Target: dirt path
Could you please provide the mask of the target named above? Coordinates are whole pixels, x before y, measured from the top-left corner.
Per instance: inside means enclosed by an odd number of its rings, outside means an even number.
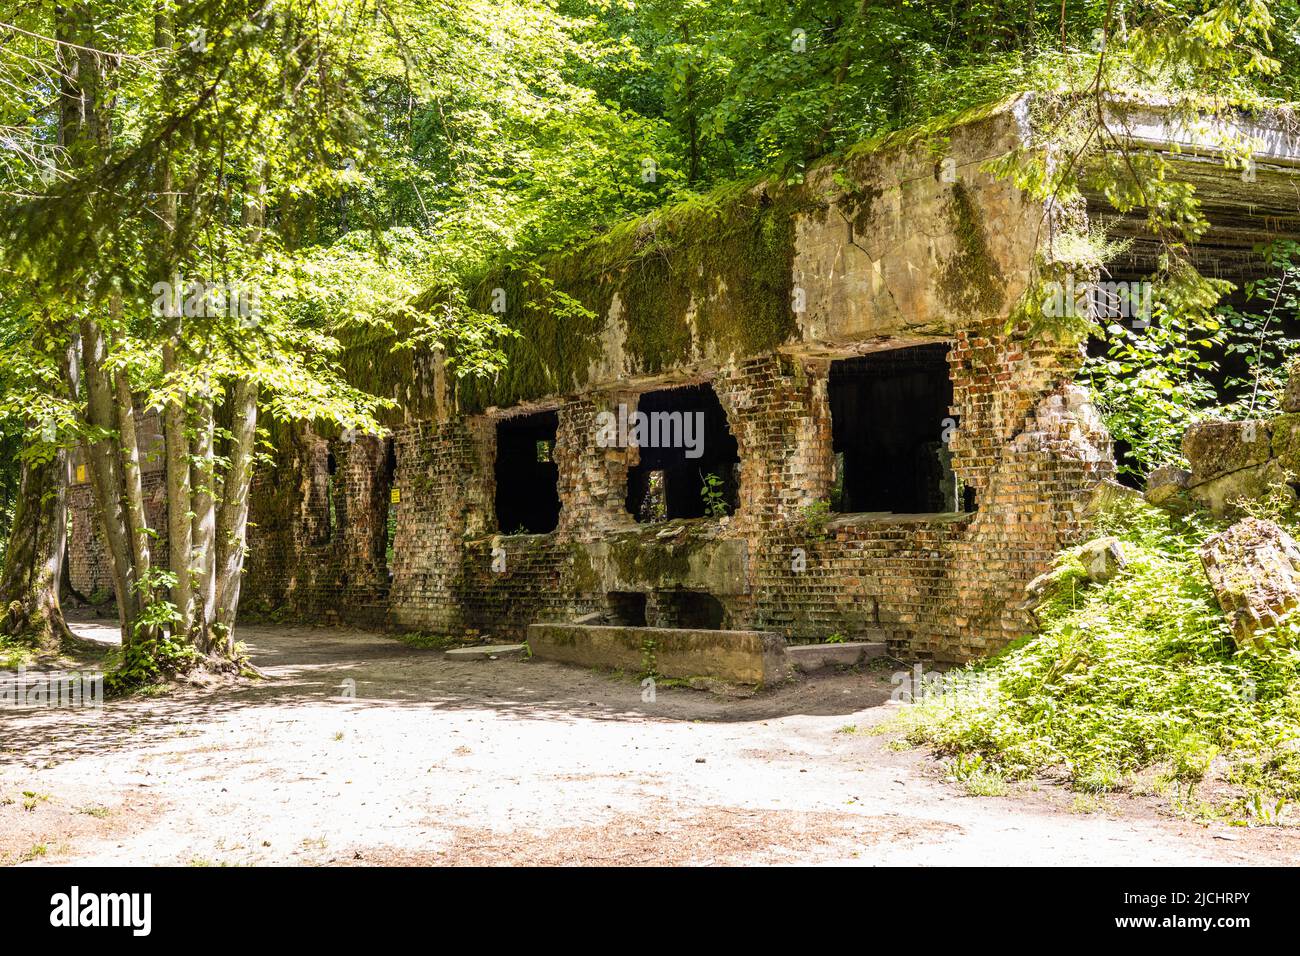
[[[251,626],[240,633],[270,680],[251,685],[110,704],[101,711],[0,711],[0,862],[123,864],[384,864],[613,863],[1104,864],[1293,863],[1300,858],[1300,835],[1283,830],[1245,830],[1183,822],[1139,798],[1112,797],[1100,813],[1073,812],[1074,795],[1045,785],[998,798],[967,798],[924,753],[890,749],[888,737],[841,732],[848,724],[863,728],[888,716],[889,679],[879,674],[835,674],[741,701],[683,689],[659,689],[655,703],[642,703],[639,684],[541,662],[460,662],[358,630]]]

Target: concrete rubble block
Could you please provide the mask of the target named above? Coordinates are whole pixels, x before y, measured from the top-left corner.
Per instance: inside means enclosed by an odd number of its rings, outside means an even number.
[[[1230,472],[1199,484],[1195,484],[1188,490],[1192,501],[1219,517],[1235,517],[1241,514],[1240,503],[1244,500],[1259,500],[1279,491],[1294,499],[1295,494],[1288,484],[1287,472],[1277,461],[1271,460],[1261,464]]]
[[[1083,566],[1088,579],[1094,583],[1103,583],[1109,580],[1120,570],[1127,566],[1123,544],[1117,537],[1110,536],[1092,540],[1074,550],[1074,555]]]
[[[806,673],[833,666],[842,667],[852,667],[873,659],[885,656],[887,645],[883,642],[858,642],[829,643],[805,645],[787,645],[786,654],[794,670]]]
[[[1229,421],[1218,419],[1208,419],[1189,426],[1184,435],[1181,449],[1191,465],[1191,484],[1195,486],[1227,474],[1260,465],[1270,461],[1271,455],[1271,423],[1260,421]]]
[[[1096,483],[1081,508],[1081,513],[1091,517],[1109,513],[1117,509],[1124,509],[1130,506],[1138,499],[1143,498],[1143,493],[1108,477]]]
[[[1300,413],[1285,413],[1272,420],[1272,455],[1282,468],[1291,473],[1292,479],[1300,478]]]
[[[1144,493],[1145,499],[1151,504],[1178,513],[1185,513],[1193,508],[1193,503],[1188,495],[1192,474],[1189,470],[1173,465],[1163,465],[1151,471],[1147,478]]]
[[[1300,544],[1274,523],[1248,517],[1205,541],[1199,552],[1203,567],[1218,602],[1227,617],[1238,647],[1267,650],[1271,643],[1272,629],[1281,618],[1300,605]]]
[[[1127,558],[1122,541],[1113,535],[1089,541],[1073,549],[1059,559],[1050,570],[1035,577],[1025,588],[1025,599],[1018,609],[1032,614],[1052,597],[1061,582],[1072,578],[1077,581],[1078,566],[1082,566],[1084,580],[1093,583],[1103,583],[1109,580],[1120,570],[1127,566]]]
[[[499,644],[497,645],[482,645],[462,647],[449,649],[445,652],[447,657],[457,660],[486,660],[506,658],[519,658],[525,655],[528,649],[526,644]]]

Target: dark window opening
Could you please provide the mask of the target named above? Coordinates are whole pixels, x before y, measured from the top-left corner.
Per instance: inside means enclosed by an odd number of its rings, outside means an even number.
[[[1205,244],[1193,248],[1203,274],[1228,279],[1238,284],[1219,299],[1218,309],[1232,311],[1222,320],[1227,341],[1218,341],[1208,336],[1183,345],[1197,358],[1188,367],[1188,379],[1194,388],[1212,392],[1196,403],[1249,404],[1255,396],[1254,362],[1264,356],[1263,367],[1284,368],[1287,358],[1280,348],[1281,340],[1300,341],[1300,314],[1280,308],[1274,309],[1271,296],[1258,291],[1252,297],[1248,284],[1277,275],[1256,254],[1218,247],[1222,259]],[[1116,338],[1099,333],[1091,336],[1087,344],[1088,363],[1076,382],[1094,389],[1111,402],[1119,420],[1136,421],[1134,401],[1141,401],[1142,391],[1110,390],[1097,362],[1107,357]],[[1134,452],[1134,448],[1122,433],[1112,435],[1118,483],[1140,490],[1145,486],[1147,468]],[[1098,284],[1131,288],[1152,283],[1150,274],[1141,271],[1151,260],[1134,260],[1128,253],[1120,260],[1107,263]],[[1148,328],[1161,326],[1163,315],[1150,308],[1119,313],[1099,308],[1096,323],[1100,330],[1115,323],[1146,337]],[[1142,429],[1148,439],[1153,436],[1151,430]],[[1093,295],[1094,306],[1103,294]],[[1090,369],[1096,369],[1098,376],[1094,381]],[[1147,293],[1145,298],[1149,301],[1155,293]]]
[[[314,521],[310,539],[311,544],[318,546],[329,544],[339,532],[344,515],[344,503],[337,487],[337,462],[333,452],[327,450],[324,461],[324,474],[317,470],[312,482],[313,491],[310,503],[313,512],[319,515],[319,519]],[[320,459],[315,456],[312,463],[315,470],[320,468]],[[315,512],[318,507],[321,511]]]
[[[397,525],[398,493],[396,482],[396,454],[394,441],[390,438],[386,442],[386,451],[383,472],[381,476],[386,499],[386,508],[383,535],[383,565],[385,572],[385,584],[391,584],[394,576],[394,545]]]
[[[495,475],[496,485],[495,506],[498,529],[505,534],[548,533],[557,527],[561,505],[557,488],[558,471],[552,455],[559,419],[555,412],[540,412],[501,420],[498,424]],[[547,450],[544,461],[541,449],[544,443]]]
[[[974,490],[965,488],[954,473],[947,440],[957,423],[950,410],[954,395],[947,362],[948,344],[936,344],[895,349],[832,362],[829,377],[834,467],[831,509],[839,513],[878,512],[921,514],[974,510]]]
[[[1273,243],[1300,241],[1293,191],[1288,193],[1286,170],[1261,163],[1246,183],[1233,182],[1238,173],[1227,173],[1212,189],[1196,190],[1208,229],[1183,252],[1203,276],[1229,281],[1233,286],[1219,301],[1221,327],[1217,334],[1179,343],[1191,353],[1180,365],[1187,382],[1176,381],[1174,389],[1191,407],[1239,404],[1234,412],[1258,411],[1266,393],[1256,391],[1256,361],[1264,356],[1264,379],[1284,368],[1290,347],[1281,340],[1300,340],[1300,316],[1295,308],[1277,307],[1276,294],[1284,272],[1269,251]],[[1172,302],[1162,302],[1160,276],[1167,268],[1167,244],[1152,233],[1144,209],[1121,212],[1113,207],[1106,196],[1084,187],[1089,219],[1120,244],[1122,252],[1105,263],[1094,280],[1111,288],[1127,286],[1131,297],[1127,316],[1109,308],[1094,318],[1102,336],[1111,321],[1139,338],[1138,348],[1126,340],[1122,379],[1098,360],[1107,355],[1106,343],[1095,337],[1088,345],[1090,361],[1076,381],[1093,389],[1107,409],[1112,426],[1119,482],[1142,488],[1149,468],[1178,459],[1178,434],[1162,441],[1163,420],[1154,422],[1146,405],[1145,382],[1157,388],[1164,376],[1144,376],[1143,357],[1157,365],[1167,360],[1167,353],[1144,351],[1159,346]],[[1130,304],[1135,284],[1139,290],[1137,309]],[[1121,336],[1108,335],[1118,344]]]
[[[342,534],[347,522],[347,510],[346,487],[341,481],[335,456],[331,451],[327,456],[327,478],[326,485],[328,508],[328,519],[327,538],[331,540]]]
[[[715,630],[722,629],[726,610],[717,598],[706,592],[676,590],[658,592],[656,596],[659,621],[660,626],[678,628]]]
[[[711,386],[703,385],[644,393],[639,398],[636,415],[629,416],[628,440],[639,445],[639,464],[628,472],[627,510],[641,522],[649,523],[680,518],[719,517],[734,513],[737,506],[739,485],[737,444],[729,429],[726,414]]]
[[[647,597],[646,593],[628,592],[609,592],[608,597],[610,616],[612,623],[618,626],[637,627],[645,627],[647,622]]]
[[[325,541],[331,540],[338,525],[336,509],[337,509],[335,490],[335,476],[337,469],[335,455],[331,452],[327,454],[326,467],[326,519],[324,535]]]

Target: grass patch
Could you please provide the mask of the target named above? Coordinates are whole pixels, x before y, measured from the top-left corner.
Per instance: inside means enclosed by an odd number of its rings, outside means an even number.
[[[957,753],[950,764],[951,777],[971,796],[1002,796],[1007,792],[1008,786],[1007,780],[1000,768],[986,760],[982,754],[975,753],[969,754]]]
[[[458,646],[464,642],[447,635],[422,632],[410,632],[401,634],[389,635],[394,639],[412,648],[431,650],[443,650]]]
[[[44,844],[36,844],[20,855],[18,862],[23,863],[30,862],[39,858],[47,857],[48,853],[48,846]]]
[[[0,670],[10,670],[31,665],[35,659],[34,649],[28,644],[22,641],[0,636]]]
[[[1130,787],[1144,774],[1174,805],[1259,823],[1280,821],[1287,805],[1300,798],[1300,654],[1294,625],[1287,624],[1266,654],[1237,649],[1200,565],[1196,547],[1216,528],[1198,519],[1175,519],[1142,503],[1128,502],[1101,519],[1102,530],[1123,540],[1128,564],[1105,584],[1090,584],[1076,560],[1063,556],[1053,597],[1038,611],[1041,633],[1017,642],[995,657],[944,676],[943,693],[928,694],[897,718],[909,741],[962,763],[954,776],[984,789],[983,773],[1009,781],[1047,774],[1062,775],[1080,793],[1099,794]]]

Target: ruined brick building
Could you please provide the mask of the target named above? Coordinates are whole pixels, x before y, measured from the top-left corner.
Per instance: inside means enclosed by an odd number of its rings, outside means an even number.
[[[1032,102],[1022,97],[965,119],[935,137],[896,135],[815,168],[799,186],[759,182],[650,216],[528,270],[487,275],[473,294],[484,309],[496,303],[522,335],[505,343],[510,365],[494,381],[455,380],[435,353],[391,352],[388,340],[356,341],[346,357],[356,382],[398,400],[385,437],[342,435],[300,424],[273,428],[276,457],[255,482],[244,607],[305,618],[516,640],[535,622],[598,618],[622,625],[765,631],[796,641],[882,639],[901,657],[963,660],[988,653],[1024,631],[1017,606],[1025,584],[1084,532],[1096,490],[1115,473],[1110,440],[1074,378],[1085,348],[1077,332],[1037,322],[1023,306],[1037,265],[1051,264],[1064,214],[989,173],[984,164],[1035,142]],[[1274,127],[1257,128],[1265,143],[1249,178],[1189,149],[1180,154],[1213,225],[1196,254],[1212,273],[1238,279],[1258,267],[1254,246],[1266,233],[1300,233],[1295,187],[1296,146]],[[73,579],[84,594],[110,584],[87,518],[89,493],[74,487]],[[1136,278],[1152,271],[1155,249],[1138,228],[1093,195],[1085,215],[1114,217],[1116,231],[1136,239],[1110,275]],[[1196,141],[1148,109],[1122,113],[1124,136],[1170,154],[1170,143]],[[679,431],[668,447],[630,447],[617,432],[638,410]]]

